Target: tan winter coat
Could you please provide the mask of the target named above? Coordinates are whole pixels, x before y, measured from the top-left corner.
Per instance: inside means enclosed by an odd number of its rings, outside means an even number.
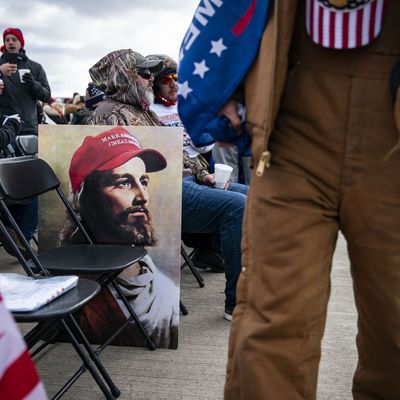
[[[257,57],[245,80],[245,99],[247,114],[247,122],[249,131],[252,137],[252,160],[258,176],[262,175],[269,162],[271,155],[268,150],[268,141],[274,126],[285,84],[286,75],[288,67],[288,59],[296,12],[299,0],[280,0],[274,2],[269,17]],[[398,95],[394,110],[396,123],[400,133],[400,95]],[[400,135],[398,142],[391,152],[396,151],[400,148]]]
[[[276,117],[279,109],[280,101],[284,88],[288,63],[289,47],[293,30],[298,0],[280,0],[274,2],[262,40],[258,55],[245,80],[245,97],[247,126],[252,137],[252,158],[257,175],[262,175],[268,164],[270,156],[268,149],[268,140],[273,128]]]

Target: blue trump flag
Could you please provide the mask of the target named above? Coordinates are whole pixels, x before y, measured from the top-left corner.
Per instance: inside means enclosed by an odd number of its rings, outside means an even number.
[[[178,104],[179,115],[187,131],[195,145],[202,146],[218,141],[235,143],[240,150],[246,147],[247,135],[239,135],[230,127],[228,119],[216,114],[229,99],[242,81],[256,55],[267,20],[270,0],[202,0],[196,10],[191,24],[183,40],[180,50]]]

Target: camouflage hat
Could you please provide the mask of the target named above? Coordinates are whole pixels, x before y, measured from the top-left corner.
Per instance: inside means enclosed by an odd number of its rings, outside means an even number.
[[[176,73],[177,71],[177,62],[169,56],[164,54],[154,54],[152,55],[148,55],[147,54],[146,59],[150,61],[154,61],[158,60],[163,62],[163,66],[161,70],[154,74],[154,77],[155,81],[171,73]]]
[[[151,60],[146,58],[139,53],[129,49],[122,49],[111,52],[102,58],[94,65],[89,69],[89,73],[95,86],[100,89],[108,93],[113,84],[109,85],[121,72],[129,70],[136,70],[139,68],[145,68],[153,73],[157,73],[163,68],[163,64],[162,60],[156,59]]]

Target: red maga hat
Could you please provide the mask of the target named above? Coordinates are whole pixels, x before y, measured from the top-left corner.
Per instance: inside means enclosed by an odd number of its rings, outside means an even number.
[[[121,127],[116,127],[94,136],[87,136],[80,147],[76,150],[72,157],[69,172],[70,180],[73,192],[74,194],[87,176],[94,171],[103,171],[119,167],[129,160],[135,157],[139,157],[144,161],[147,172],[154,172],[162,170],[167,166],[167,162],[164,156],[154,149],[142,149],[140,142],[125,129]]]

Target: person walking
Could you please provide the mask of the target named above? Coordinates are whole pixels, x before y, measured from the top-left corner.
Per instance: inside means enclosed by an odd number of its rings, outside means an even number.
[[[243,81],[248,130],[252,138],[253,173],[246,208],[243,243],[243,267],[237,290],[238,302],[233,315],[225,390],[225,400],[315,400],[317,377],[330,288],[330,270],[339,230],[346,237],[358,314],[358,363],[353,380],[352,397],[357,400],[400,399],[400,246],[400,182],[395,171],[400,169],[398,86],[399,34],[400,2],[393,0],[282,0],[273,2],[256,57]],[[231,98],[220,111],[235,128],[238,119],[235,113],[235,100]],[[223,5],[218,13],[224,15]]]

